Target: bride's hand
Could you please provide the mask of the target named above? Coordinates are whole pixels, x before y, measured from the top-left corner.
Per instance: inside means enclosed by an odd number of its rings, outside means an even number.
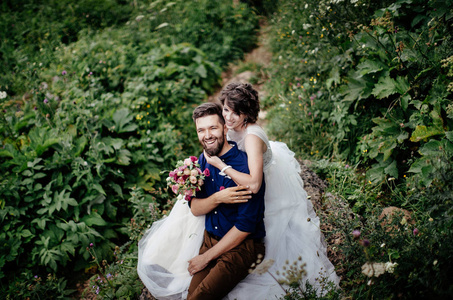
[[[234,187],[226,188],[216,193],[216,199],[218,203],[232,204],[243,203],[249,201],[247,200],[252,198],[251,194],[253,193],[248,189],[250,187],[246,186],[236,186]]]
[[[209,156],[204,150],[204,155],[208,163],[213,166],[220,170],[227,165],[217,156]]]

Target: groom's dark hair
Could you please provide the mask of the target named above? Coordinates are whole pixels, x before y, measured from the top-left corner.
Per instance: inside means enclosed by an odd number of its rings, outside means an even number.
[[[194,121],[199,118],[212,115],[217,115],[219,118],[220,123],[223,125],[225,124],[225,121],[222,114],[222,109],[221,105],[217,103],[208,102],[200,105],[194,109],[192,117]]]

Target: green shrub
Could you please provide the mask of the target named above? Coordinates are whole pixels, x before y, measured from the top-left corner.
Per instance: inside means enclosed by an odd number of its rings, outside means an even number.
[[[444,149],[450,149],[452,123],[449,113],[451,106],[449,98],[451,91],[448,87],[451,79],[451,3],[434,1],[426,3],[422,1],[362,1],[315,2],[310,1],[282,2],[279,13],[273,20],[272,43],[277,56],[270,70],[273,80],[269,85],[270,94],[265,104],[271,108],[270,113],[272,134],[289,142],[290,146],[296,150],[327,158],[335,157],[347,159],[355,163],[359,162],[372,168],[367,173],[367,179],[376,184],[381,184],[390,177],[399,180],[410,171],[429,178],[429,158],[424,156],[424,145],[431,140],[438,141]],[[417,161],[416,167],[410,167]],[[427,178],[423,182],[429,183]]]
[[[65,44],[60,35],[47,35],[51,47],[31,48],[16,36],[18,51],[28,58],[22,63],[6,67],[20,69],[20,74],[4,78],[8,83],[0,83],[0,90],[8,93],[0,101],[2,113],[0,120],[0,166],[2,173],[0,180],[0,243],[0,278],[7,278],[0,290],[6,293],[25,269],[38,276],[51,272],[62,278],[93,263],[87,247],[93,243],[98,261],[113,259],[114,247],[132,237],[128,227],[132,218],[150,204],[166,209],[169,197],[161,172],[169,169],[179,157],[199,153],[199,148],[191,116],[192,111],[218,84],[222,66],[239,57],[255,40],[256,17],[247,6],[241,4],[235,7],[223,2],[215,6],[209,1],[202,1],[193,5],[185,1],[134,2],[134,8],[125,3],[84,1],[99,20],[85,23],[66,15],[68,10],[79,8],[65,2],[46,7],[38,3],[29,3],[21,9],[1,4],[6,13],[27,17],[35,9],[38,18],[63,11],[59,18],[66,22],[77,22],[77,34]],[[52,20],[45,29],[38,24],[33,28],[38,36],[61,25],[52,15]],[[130,291],[137,291],[139,284],[136,274],[124,269],[126,282],[136,281]],[[145,193],[134,202],[128,201],[128,189],[136,189]],[[123,247],[126,255],[136,255],[136,246],[132,244]],[[13,47],[7,46],[5,55],[15,55]],[[141,218],[141,228],[153,220]],[[124,15],[116,17],[124,7]]]

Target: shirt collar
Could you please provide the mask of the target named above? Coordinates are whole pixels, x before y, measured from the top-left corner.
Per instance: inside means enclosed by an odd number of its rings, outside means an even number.
[[[238,149],[236,142],[232,141],[228,141],[228,143],[232,146],[231,149],[226,152],[226,153],[219,157],[220,159],[224,160],[228,160],[236,157],[239,150]]]

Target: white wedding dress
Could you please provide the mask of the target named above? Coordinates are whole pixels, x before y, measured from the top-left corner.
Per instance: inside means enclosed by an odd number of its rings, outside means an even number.
[[[307,274],[303,279],[316,288],[320,288],[319,275],[338,286],[339,279],[326,255],[326,247],[323,236],[319,228],[319,219],[316,215],[303,187],[303,182],[300,176],[300,166],[293,154],[284,143],[269,141],[263,129],[257,125],[250,125],[240,136],[230,131],[228,138],[237,142],[239,149],[244,150],[245,135],[253,134],[261,138],[269,148],[263,155],[265,180],[266,184],[265,201],[266,254],[264,259],[271,259],[275,261],[268,273],[262,275],[250,274],[233,289],[224,299],[251,300],[277,299],[285,295],[283,289],[269,273],[278,279],[277,270],[281,274],[286,263],[292,263],[301,257]],[[185,299],[191,278],[187,270],[188,260],[197,255],[203,239],[204,217],[196,217],[192,215],[186,201],[178,199],[169,216],[154,223],[139,243],[138,265],[137,270],[141,279],[153,296],[160,300],[171,299]]]

